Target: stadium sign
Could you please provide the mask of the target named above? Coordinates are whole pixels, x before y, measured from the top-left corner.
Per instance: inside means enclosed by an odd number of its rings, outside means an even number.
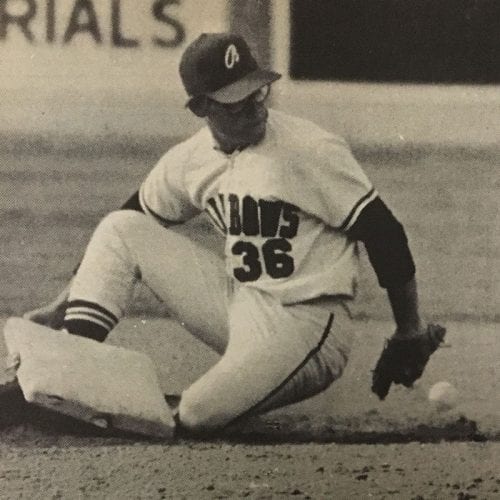
[[[170,11],[180,4],[182,0],[153,0],[148,3],[149,17],[152,23],[142,23],[138,26],[132,26],[139,13],[139,9],[144,10],[144,2],[132,2],[125,0],[109,0],[105,2],[101,0],[0,0],[0,43],[7,43],[14,39],[18,43],[19,35],[30,44],[71,44],[85,38],[92,40],[95,44],[107,44],[112,47],[127,48],[135,48],[147,43],[162,48],[177,47],[183,43],[186,30],[184,24]],[[152,27],[152,32],[147,34],[139,32],[144,30],[144,26]]]

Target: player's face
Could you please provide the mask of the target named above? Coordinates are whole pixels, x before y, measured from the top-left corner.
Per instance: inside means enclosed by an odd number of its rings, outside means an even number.
[[[258,143],[263,139],[265,135],[268,113],[265,102],[270,90],[270,86],[266,85],[243,100],[235,103],[225,104],[209,99],[207,104],[206,117],[210,128],[215,138],[219,143],[222,149],[227,152],[231,152],[236,149]]]

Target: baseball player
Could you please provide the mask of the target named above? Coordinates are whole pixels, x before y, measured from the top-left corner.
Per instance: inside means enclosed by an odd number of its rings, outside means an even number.
[[[266,107],[266,99],[279,74],[259,67],[243,38],[229,33],[203,34],[187,47],[180,62],[180,75],[189,99],[186,106],[206,124],[190,138],[166,152],[123,208],[106,216],[96,228],[77,271],[69,285],[51,305],[26,313],[25,318],[102,342],[126,312],[136,283],[140,280],[167,304],[169,311],[185,328],[221,355],[219,361],[182,393],[176,412],[179,426],[194,432],[211,431],[248,416],[303,400],[321,392],[341,376],[349,356],[352,334],[349,305],[355,297],[358,261],[358,240],[364,243],[381,286],[386,288],[396,324],[396,339],[424,339],[427,328],[419,316],[414,264],[402,225],[397,221],[350,152],[344,140],[309,122]],[[410,370],[406,378],[389,375],[389,383],[406,383],[418,373]],[[213,231],[199,231],[200,216],[209,218]]]

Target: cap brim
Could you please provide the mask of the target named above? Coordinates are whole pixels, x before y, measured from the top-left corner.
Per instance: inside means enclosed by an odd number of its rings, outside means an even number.
[[[207,94],[211,99],[221,103],[234,103],[244,99],[262,87],[279,79],[282,75],[276,72],[262,69],[259,69],[248,74],[239,80],[214,92]]]

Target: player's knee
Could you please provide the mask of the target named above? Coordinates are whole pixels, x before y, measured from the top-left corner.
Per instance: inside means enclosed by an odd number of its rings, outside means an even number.
[[[181,426],[190,432],[198,434],[212,432],[222,427],[227,423],[227,419],[226,419],[214,414],[214,412],[210,410],[204,402],[196,401],[192,400],[188,397],[183,396],[180,403],[178,411],[178,420]]]
[[[124,229],[128,229],[133,225],[137,224],[138,220],[142,220],[145,216],[145,215],[139,212],[134,211],[130,210],[117,210],[109,213],[101,220],[98,226],[101,230]]]
[[[122,235],[134,234],[134,226],[139,223],[138,220],[145,215],[138,212],[134,212],[130,210],[119,210],[108,213],[98,224],[94,232],[93,239],[102,242],[114,241],[122,238]]]

